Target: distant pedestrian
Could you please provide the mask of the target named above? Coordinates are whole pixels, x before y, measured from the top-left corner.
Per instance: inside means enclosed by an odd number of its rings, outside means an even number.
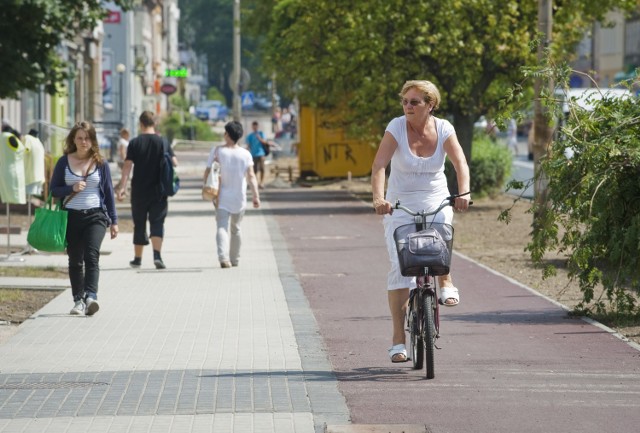
[[[171,147],[165,145],[165,140],[155,132],[155,115],[149,111],[145,111],[139,116],[140,128],[140,134],[129,142],[127,152],[122,171],[122,176],[116,190],[119,201],[124,198],[128,179],[133,167],[133,175],[131,181],[131,209],[134,228],[133,240],[134,248],[134,259],[128,263],[134,268],[140,268],[144,246],[148,245],[150,239],[152,246],[155,269],[162,269],[166,268],[161,256],[164,233],[164,223],[168,210],[168,197],[161,194],[159,182],[161,161],[164,156],[165,146],[172,155],[173,165],[177,167],[178,163]],[[147,232],[147,220],[150,224],[149,236]]]
[[[128,143],[129,145],[130,134],[129,130],[126,128],[122,128],[119,133],[118,146],[118,167],[122,170],[126,158]]]
[[[259,130],[259,125],[257,121],[252,121],[252,132],[246,137],[246,141],[253,160],[253,166],[254,172],[259,178],[259,187],[260,189],[264,188],[265,162],[266,154],[264,146],[269,146],[268,142],[264,137],[263,132]]]
[[[272,117],[272,133],[273,131],[275,137],[278,138],[280,137],[282,132],[281,111],[280,107],[276,106],[274,109]]]
[[[290,113],[288,108],[283,108],[282,111],[281,119],[282,127],[282,131],[286,134],[290,134],[290,124],[292,120],[292,114]]]
[[[85,314],[91,316],[99,310],[98,295],[100,249],[108,226],[112,240],[118,236],[118,223],[109,165],[101,156],[95,128],[88,122],[79,122],[71,130],[65,140],[64,153],[55,166],[50,185],[52,195],[63,200],[63,206],[68,212],[68,222],[66,236],[67,241],[68,269],[74,304],[69,314],[76,315]]]
[[[220,179],[218,201],[216,207],[216,219],[217,227],[216,238],[218,259],[222,268],[229,268],[233,266],[238,266],[240,256],[241,240],[241,232],[240,225],[245,212],[247,199],[247,181],[251,189],[254,208],[260,208],[260,200],[256,177],[253,168],[253,160],[249,151],[241,147],[237,144],[243,134],[242,125],[236,121],[226,123],[224,137],[225,145],[213,148],[210,153],[204,173],[203,183],[207,179],[214,161],[220,164]]]

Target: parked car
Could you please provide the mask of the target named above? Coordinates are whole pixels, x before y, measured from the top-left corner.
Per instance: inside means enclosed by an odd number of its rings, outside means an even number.
[[[220,101],[216,100],[206,100],[199,103],[196,107],[195,114],[198,119],[206,121],[225,121],[229,115],[229,108],[225,104]]]
[[[259,96],[255,98],[254,103],[254,108],[261,110],[265,110],[266,111],[271,109],[272,108],[272,104],[271,100],[266,97],[262,96]]]
[[[272,109],[273,105],[272,103],[272,99],[271,95],[258,95],[254,100],[254,108],[260,110],[268,111]],[[276,104],[279,105],[280,99],[279,95],[275,95]]]

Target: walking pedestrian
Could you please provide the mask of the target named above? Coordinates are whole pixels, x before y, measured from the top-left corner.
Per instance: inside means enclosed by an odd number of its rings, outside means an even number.
[[[69,314],[76,315],[85,314],[92,317],[99,309],[98,297],[100,249],[108,226],[112,240],[118,236],[118,223],[109,165],[101,156],[95,128],[91,123],[84,121],[76,124],[70,131],[65,140],[64,154],[57,162],[52,175],[50,186],[52,195],[63,200],[63,206],[68,212],[68,219],[66,235],[67,243],[68,269],[74,305]]]
[[[259,130],[259,125],[257,121],[252,121],[252,132],[246,137],[246,141],[253,160],[253,166],[254,172],[259,179],[259,188],[264,189],[265,160],[267,155],[264,146],[269,146],[268,142],[264,137],[263,132]]]
[[[118,167],[122,170],[126,158],[128,143],[129,145],[130,134],[129,130],[126,128],[122,128],[119,133],[118,146]]]
[[[292,118],[292,116],[288,108],[283,108],[282,111],[281,120],[282,126],[282,130],[284,134],[290,134],[286,137],[291,139],[290,130],[290,125]]]
[[[164,223],[168,210],[168,197],[160,192],[159,184],[161,163],[166,149],[172,155],[172,162],[175,167],[179,164],[170,145],[165,145],[165,140],[155,132],[155,115],[149,111],[144,111],[139,118],[140,134],[129,142],[126,158],[122,170],[122,175],[116,190],[119,201],[124,198],[128,179],[133,168],[133,174],[131,180],[131,210],[134,228],[133,240],[134,248],[134,259],[128,263],[133,268],[140,268],[144,246],[148,245],[150,240],[153,250],[153,258],[156,269],[166,269],[161,254],[164,235]],[[149,234],[147,234],[147,220],[149,224]]]
[[[393,212],[393,203],[399,199],[403,205],[413,209],[435,210],[450,193],[444,171],[445,157],[449,157],[456,171],[459,190],[463,193],[469,192],[469,168],[453,127],[448,121],[434,116],[432,112],[439,107],[441,97],[437,87],[429,81],[415,80],[405,82],[400,94],[404,115],[390,121],[380,144],[372,166],[372,180],[373,206],[377,215],[384,215],[383,221],[388,252],[391,263],[387,284],[388,300],[393,326],[392,347],[388,350],[392,362],[404,362],[408,360],[405,344],[404,318],[409,298],[409,292],[416,287],[415,277],[402,277],[393,235],[395,229],[401,225],[412,223],[413,217],[403,212]],[[441,303],[446,306],[456,306],[459,302],[458,289],[454,287],[450,274],[438,277],[441,290]],[[452,207],[446,207],[433,218],[435,222],[451,224],[453,216]],[[468,208],[470,195],[455,199],[454,210],[462,212]],[[391,162],[391,171],[385,197],[385,169]]]
[[[246,209],[247,195],[247,181],[252,191],[253,208],[260,208],[260,200],[257,182],[253,167],[253,160],[249,151],[239,146],[238,142],[243,134],[242,125],[236,121],[231,121],[225,125],[224,146],[215,147],[211,150],[204,173],[203,182],[207,179],[214,161],[220,164],[220,176],[219,193],[216,208],[216,219],[217,227],[216,238],[218,259],[222,268],[229,268],[233,266],[238,266],[242,239],[240,226]]]

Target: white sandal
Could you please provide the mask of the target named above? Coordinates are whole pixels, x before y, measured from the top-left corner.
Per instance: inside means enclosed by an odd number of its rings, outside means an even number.
[[[408,358],[406,349],[405,344],[397,344],[388,349],[389,355],[391,362],[395,363],[399,363],[406,362],[409,360]],[[400,360],[394,360],[395,355],[403,355],[404,359]]]
[[[448,286],[441,289],[440,302],[443,306],[452,307],[458,305],[460,301],[459,298],[459,293],[457,288],[452,286]],[[446,300],[453,300],[453,303],[447,303]]]

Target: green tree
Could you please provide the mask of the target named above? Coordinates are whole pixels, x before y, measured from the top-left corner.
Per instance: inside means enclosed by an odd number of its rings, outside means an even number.
[[[107,12],[102,2],[97,0],[6,0],[0,8],[0,70],[4,71],[0,84],[0,98],[16,98],[21,90],[38,90],[42,85],[47,93],[54,94],[60,90],[58,86],[69,78],[70,72],[69,65],[61,59],[57,51],[63,40],[73,41],[85,31],[93,29],[99,20],[103,18]],[[131,7],[133,0],[112,0],[114,4],[126,9]]]
[[[419,78],[432,80],[440,88],[443,98],[442,113],[451,116],[466,155],[470,158],[474,121],[481,115],[494,112],[504,100],[505,91],[522,79],[521,67],[536,63],[534,44],[536,37],[537,4],[533,1],[503,0],[426,0],[419,2],[404,0],[372,0],[352,2],[337,0],[252,0],[256,10],[252,17],[258,27],[270,29],[263,47],[265,61],[282,77],[288,77],[291,86],[298,90],[303,103],[335,109],[352,135],[377,139],[390,118],[401,113],[397,93],[406,80]],[[632,7],[636,0],[567,0],[556,2],[554,17],[554,51],[558,56],[571,52],[594,20],[599,19],[615,6]],[[518,88],[513,101],[528,93]]]
[[[198,53],[207,55],[209,75],[208,79],[210,85],[216,87],[225,95],[227,105],[231,105],[232,97],[232,90],[228,84],[228,78],[233,69],[233,0],[180,0],[181,16],[180,35],[181,41],[185,41]],[[260,75],[260,57],[256,50],[256,39],[250,28],[245,28],[244,18],[241,24],[241,65],[251,73],[252,88]]]

